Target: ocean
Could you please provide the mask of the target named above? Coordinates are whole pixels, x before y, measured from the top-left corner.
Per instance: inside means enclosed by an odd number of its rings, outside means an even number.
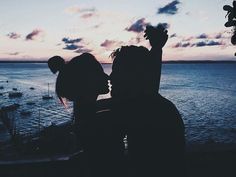
[[[186,136],[187,144],[204,144],[211,143],[236,144],[236,63],[167,63],[162,65],[162,72],[160,90],[160,94],[167,98],[175,104],[183,118],[186,129]],[[71,121],[72,111],[72,105],[69,101],[67,108],[63,107],[55,95],[55,85],[56,75],[53,75],[49,70],[46,63],[0,63],[0,107],[7,106],[15,103],[20,105],[16,111],[10,112],[8,116],[11,120],[15,131],[22,136],[34,133],[52,124],[58,124]],[[10,137],[0,118],[0,142],[7,141]],[[9,98],[8,95],[13,89],[23,93],[22,97],[16,98]],[[108,75],[111,71],[111,64],[103,64],[103,68]],[[49,94],[53,96],[53,99],[43,100],[41,96]],[[31,111],[29,115],[23,115],[22,112],[27,110]],[[99,96],[99,99],[104,98],[108,98],[110,94]]]

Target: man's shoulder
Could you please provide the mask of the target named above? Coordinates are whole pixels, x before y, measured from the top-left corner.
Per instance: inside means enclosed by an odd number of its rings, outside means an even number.
[[[184,123],[183,122],[182,117],[179,111],[174,103],[168,99],[160,95],[159,95],[157,99],[159,99],[160,107],[166,114],[166,117],[171,117],[175,119],[172,119],[178,122],[184,127]]]
[[[153,98],[155,103],[156,103],[156,105],[159,109],[160,110],[164,113],[170,115],[174,116],[181,117],[179,111],[174,103],[168,99],[159,94],[157,95]]]
[[[156,95],[155,99],[161,104],[164,106],[171,107],[175,107],[174,103],[168,99],[159,94],[157,95]]]
[[[173,102],[172,102],[168,99],[159,94],[155,94],[157,95],[149,95],[141,98],[140,101],[142,101],[143,105],[147,106],[151,106],[153,105],[154,107],[159,106],[157,107],[168,108],[174,108],[175,106]]]

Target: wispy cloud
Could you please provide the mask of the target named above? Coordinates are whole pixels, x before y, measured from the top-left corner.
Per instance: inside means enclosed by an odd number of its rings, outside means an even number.
[[[177,38],[181,39],[181,41],[176,43],[172,45],[172,48],[177,48],[194,47],[198,47],[215,46],[220,46],[224,47],[227,45],[225,40],[228,39],[226,32],[227,31],[221,31],[217,33],[202,33],[198,35],[185,37],[178,36]]]
[[[81,46],[74,44],[66,44],[66,46],[62,49],[69,50],[75,50],[79,48]]]
[[[192,14],[188,11],[189,12],[187,12],[184,14],[188,16]]]
[[[102,47],[110,47],[115,44],[115,41],[111,40],[105,40],[104,42],[99,45]]]
[[[191,46],[190,42],[179,42],[175,44],[171,47],[174,48],[180,48],[183,47],[181,48],[190,47]]]
[[[141,45],[144,45],[145,47],[146,43],[144,42],[148,41],[144,38],[143,34],[139,33],[134,37],[130,38],[129,42],[128,40],[128,45],[137,45],[141,43]],[[127,45],[126,43],[125,45]],[[148,46],[148,43],[147,44]]]
[[[77,53],[84,53],[89,52],[87,53],[92,52],[92,50],[85,48],[85,46],[73,44],[68,44],[62,49],[67,50],[71,50]]]
[[[180,3],[180,1],[176,0],[174,1],[173,1],[169,3],[163,7],[159,8],[157,12],[157,14],[162,14],[173,15],[177,14],[178,10],[177,4],[178,6]]]
[[[21,37],[21,35],[17,33],[13,32],[10,33],[6,35],[11,39],[17,39]]]
[[[88,19],[94,17],[98,15],[96,12],[97,12],[96,8],[92,7],[83,7],[77,6],[73,6],[68,8],[65,10],[66,13],[71,14],[80,14],[80,17],[83,19]]]
[[[222,42],[216,41],[210,40],[212,41],[201,41],[196,43],[195,46],[197,47],[212,46],[217,46],[224,45],[224,43]]]
[[[82,14],[81,17],[81,18],[86,19],[90,18],[95,16],[95,13],[84,13],[86,14]]]
[[[219,39],[223,37],[221,33],[219,33],[214,36],[216,37],[214,38]]]
[[[77,6],[73,6],[68,8],[64,11],[70,14],[83,13],[92,13],[96,11],[97,10],[93,7],[87,8],[85,8]]]
[[[106,39],[105,41],[100,44],[100,46],[105,48],[109,50],[112,49],[119,47],[124,43],[120,41],[110,40]]]
[[[194,43],[186,42],[179,42],[173,45],[172,44],[172,48],[179,48],[194,47],[198,47],[213,46],[221,46],[225,45],[225,43],[221,41],[207,40],[206,41],[192,42]]]
[[[170,24],[166,23],[158,23],[157,27],[159,25],[163,26],[166,30],[167,29],[170,27]]]
[[[223,39],[227,39],[229,38],[229,34],[225,31],[221,31],[217,33],[207,33],[209,34],[203,33],[199,35],[193,36],[191,36],[187,38],[185,38],[186,42],[188,39],[188,41],[192,40],[201,39],[214,40]]]
[[[229,39],[231,36],[230,32],[229,34],[225,29],[224,31],[220,31],[220,32],[214,34],[213,37],[213,38],[218,39]]]
[[[88,49],[83,46],[79,46],[81,47],[79,48],[74,52],[79,53],[89,53],[93,51],[89,49]]]
[[[21,53],[17,52],[11,52],[13,53],[8,53],[8,55],[15,55],[13,56],[18,55]]]
[[[80,38],[72,39],[66,37],[62,38],[62,41],[66,44],[70,44],[77,43],[82,41],[82,38]]]
[[[30,33],[27,35],[26,35],[25,39],[28,40],[35,40],[36,37],[40,35],[43,31],[39,29],[36,29],[34,30]]]
[[[132,24],[130,24],[132,25],[126,28],[125,29],[125,30],[134,32],[139,33],[143,31],[144,31],[144,30],[147,25],[151,25],[149,24],[151,23],[145,22],[145,18],[142,18],[138,20]]]
[[[62,38],[62,42],[64,42],[65,46],[63,49],[66,50],[70,50],[75,52],[78,53],[92,52],[92,50],[86,48],[83,44],[77,44],[82,42],[80,41],[83,41],[83,38],[79,38],[71,39],[67,37],[63,37],[65,38]]]
[[[175,33],[173,34],[171,34],[170,37],[171,38],[177,37],[177,34]]]
[[[204,33],[203,33],[199,35],[195,38],[200,39],[207,39],[208,37],[208,35]]]

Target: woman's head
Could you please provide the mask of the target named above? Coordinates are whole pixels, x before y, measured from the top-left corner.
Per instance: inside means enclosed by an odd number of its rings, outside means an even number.
[[[92,54],[86,53],[83,54],[74,58],[69,62],[68,62],[64,68],[59,74],[57,78],[56,85],[56,92],[59,98],[63,97],[73,101],[84,99],[92,98],[96,99],[99,94],[105,94],[109,92],[108,83],[108,76],[105,74],[101,65]]]
[[[65,64],[65,62],[63,58],[59,56],[54,56],[50,58],[49,58],[48,62],[48,66],[52,73],[55,74],[63,68]]]

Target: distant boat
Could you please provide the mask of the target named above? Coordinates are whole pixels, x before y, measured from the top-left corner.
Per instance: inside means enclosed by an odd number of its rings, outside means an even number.
[[[43,95],[42,98],[42,99],[47,100],[52,99],[54,97],[50,95],[49,92],[49,82],[48,84],[48,94],[47,95]]]
[[[30,90],[34,90],[35,88],[34,87],[30,87]]]
[[[17,88],[12,88],[13,91],[17,91]]]
[[[9,98],[11,98],[22,97],[23,93],[21,92],[17,92],[13,91],[15,92],[9,92],[8,94]]]

